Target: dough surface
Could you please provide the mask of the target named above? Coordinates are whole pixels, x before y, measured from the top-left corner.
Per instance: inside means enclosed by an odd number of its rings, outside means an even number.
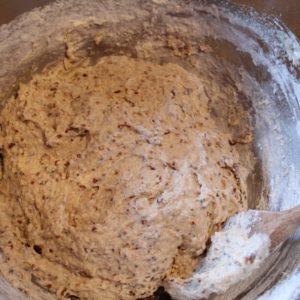
[[[153,63],[121,56],[102,57],[95,66],[76,68],[66,71],[59,65],[35,77],[28,83],[21,85],[18,94],[7,102],[0,116],[1,131],[0,144],[2,149],[3,163],[1,185],[3,196],[0,201],[0,272],[11,282],[35,299],[105,299],[109,300],[134,299],[150,296],[165,280],[188,276],[186,267],[195,265],[213,231],[232,215],[247,208],[245,183],[247,174],[239,164],[240,158],[235,146],[229,144],[230,135],[220,131],[210,115],[204,86],[196,75],[175,64],[158,65]]]

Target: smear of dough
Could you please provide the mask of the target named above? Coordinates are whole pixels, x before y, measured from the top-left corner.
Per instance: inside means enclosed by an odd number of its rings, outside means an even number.
[[[246,196],[245,183],[247,173],[239,166],[239,156],[234,146],[229,143],[231,136],[220,132],[207,110],[208,100],[201,81],[197,76],[174,64],[161,65],[120,56],[102,58],[95,66],[75,68],[67,71],[59,66],[33,78],[29,83],[21,85],[18,95],[8,101],[0,115],[1,131],[0,141],[3,155],[3,176],[1,182],[1,189],[4,196],[0,201],[0,271],[8,281],[35,299],[60,299],[64,298],[83,299],[134,299],[151,295],[164,280],[188,276],[187,266],[195,265],[199,260],[199,255],[206,249],[206,243],[213,231],[231,215],[246,208]]]

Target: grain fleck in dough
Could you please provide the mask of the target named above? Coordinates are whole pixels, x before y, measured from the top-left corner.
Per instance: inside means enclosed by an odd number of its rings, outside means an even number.
[[[95,66],[75,68],[67,71],[59,66],[33,78],[29,83],[21,85],[18,95],[8,101],[1,114],[0,121],[2,127],[0,140],[3,154],[3,171],[1,185],[3,196],[0,202],[0,270],[4,277],[35,299],[62,299],[67,298],[121,300],[150,296],[164,280],[174,277],[184,277],[188,271],[184,266],[193,264],[206,247],[206,243],[214,229],[236,212],[246,208],[245,172],[239,165],[239,156],[234,146],[229,144],[230,136],[220,131],[210,116],[207,107],[208,101],[201,81],[197,76],[174,64],[161,65],[120,56],[102,58]]]

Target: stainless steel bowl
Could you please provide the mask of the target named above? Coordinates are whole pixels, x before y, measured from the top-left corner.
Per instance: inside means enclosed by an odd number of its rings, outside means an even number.
[[[16,90],[19,82],[28,80],[32,73],[38,72],[50,63],[63,59],[65,52],[65,43],[70,44],[76,57],[89,56],[92,64],[99,56],[114,54],[124,54],[132,56],[140,56],[137,48],[146,41],[152,41],[156,35],[164,35],[169,28],[176,28],[178,35],[183,34],[195,43],[208,46],[211,51],[201,51],[193,55],[193,64],[190,57],[178,57],[175,62],[197,71],[198,62],[204,59],[208,62],[206,73],[213,78],[228,78],[220,84],[232,85],[240,101],[252,116],[252,123],[255,129],[254,151],[256,154],[259,168],[249,186],[253,196],[250,204],[255,207],[259,204],[257,200],[260,195],[268,199],[269,210],[279,210],[291,207],[300,203],[300,113],[299,105],[300,95],[300,45],[295,35],[275,16],[281,16],[294,32],[300,32],[297,10],[300,6],[297,1],[264,1],[248,1],[244,0],[228,2],[223,1],[167,0],[140,1],[130,0],[117,1],[77,0],[63,0],[20,16],[9,24],[0,27],[0,48],[1,58],[0,81],[0,98],[2,105]],[[297,234],[273,254],[259,271],[246,281],[234,286],[224,295],[213,295],[211,299],[281,299],[300,299],[300,238]],[[17,14],[41,3],[39,1],[16,1],[4,2],[7,12],[1,7],[0,18],[6,22],[12,19],[14,15],[8,15],[13,3]],[[170,49],[163,46],[148,50],[147,59],[161,63],[170,59]],[[0,284],[0,299],[27,299],[22,295],[13,289],[3,280]],[[94,40],[95,35],[116,31],[115,37],[107,34],[99,46]],[[249,9],[249,4],[254,5],[260,14],[253,9]],[[247,4],[241,6],[235,4]]]

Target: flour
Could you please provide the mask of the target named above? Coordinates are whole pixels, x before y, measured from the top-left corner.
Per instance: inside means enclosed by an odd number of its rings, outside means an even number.
[[[264,260],[269,254],[270,239],[267,235],[260,233],[255,234],[249,237],[251,229],[251,224],[257,220],[257,214],[252,211],[240,213],[229,220],[226,225],[223,231],[217,232],[212,238],[212,245],[203,263],[190,279],[184,280],[175,280],[170,283],[167,289],[170,294],[176,299],[181,300],[206,298],[213,293],[219,294],[225,292],[234,284],[248,277]]]

